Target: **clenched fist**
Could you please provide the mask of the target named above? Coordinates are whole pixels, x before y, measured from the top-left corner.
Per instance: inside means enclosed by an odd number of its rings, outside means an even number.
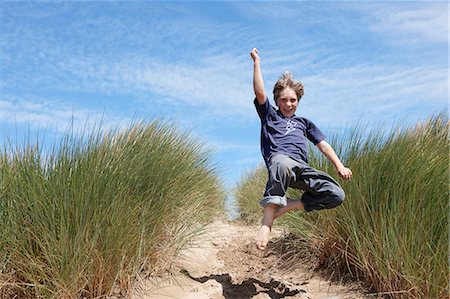
[[[250,51],[251,58],[252,56],[253,61],[259,60],[260,59],[257,48],[253,48],[251,52]]]

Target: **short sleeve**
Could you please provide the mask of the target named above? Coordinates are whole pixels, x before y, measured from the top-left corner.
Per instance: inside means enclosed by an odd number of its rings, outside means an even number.
[[[325,140],[326,137],[318,127],[312,122],[308,120],[306,120],[306,135],[308,139],[309,140],[315,145],[324,140]]]
[[[268,99],[266,96],[266,100],[264,104],[262,105],[260,105],[256,97],[255,96],[254,103],[255,107],[258,114],[260,118],[261,119],[265,119],[268,113],[270,108],[270,104]]]

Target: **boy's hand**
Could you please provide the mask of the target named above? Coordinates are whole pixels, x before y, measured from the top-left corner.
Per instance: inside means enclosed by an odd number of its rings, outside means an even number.
[[[339,176],[344,179],[346,180],[350,180],[352,177],[352,171],[348,168],[346,167],[344,167],[338,170],[338,172]]]
[[[250,53],[251,56],[254,62],[255,61],[260,60],[260,59],[257,48],[253,48],[251,52]]]

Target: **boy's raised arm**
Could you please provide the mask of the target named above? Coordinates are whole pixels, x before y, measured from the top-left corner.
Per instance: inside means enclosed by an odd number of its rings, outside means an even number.
[[[266,99],[266,97],[264,89],[264,84],[261,70],[260,65],[260,59],[257,48],[253,48],[250,54],[254,62],[253,83],[254,92],[258,102],[261,105],[265,103]]]

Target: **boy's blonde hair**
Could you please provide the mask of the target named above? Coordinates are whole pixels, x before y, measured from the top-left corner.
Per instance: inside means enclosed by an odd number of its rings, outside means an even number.
[[[295,92],[299,101],[304,94],[304,88],[303,84],[299,81],[295,80],[290,72],[287,71],[282,74],[274,86],[273,93],[275,102],[277,102],[279,95],[284,89],[288,87],[295,91]]]

